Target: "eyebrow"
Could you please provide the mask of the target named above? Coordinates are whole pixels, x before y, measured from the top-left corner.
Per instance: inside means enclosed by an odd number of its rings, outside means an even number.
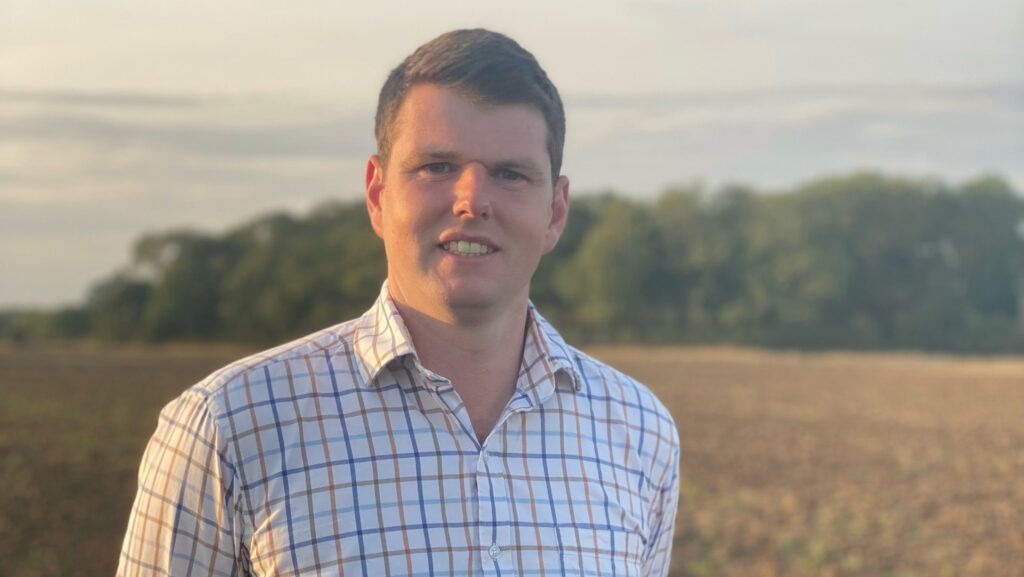
[[[428,150],[418,151],[411,154],[409,158],[410,162],[417,164],[429,161],[453,161],[458,159],[458,154],[452,151],[440,149],[426,149]]]

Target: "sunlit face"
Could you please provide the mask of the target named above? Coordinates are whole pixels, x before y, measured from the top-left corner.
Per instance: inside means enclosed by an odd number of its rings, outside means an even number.
[[[373,228],[384,241],[388,262],[388,282],[392,297],[399,303],[433,317],[452,321],[527,305],[530,280],[543,254],[553,249],[564,227],[568,208],[568,180],[563,176],[552,186],[550,161],[546,146],[547,128],[542,114],[530,105],[476,105],[449,88],[423,83],[410,89],[397,114],[390,154],[385,167],[377,156],[371,157],[367,169],[367,202]]]

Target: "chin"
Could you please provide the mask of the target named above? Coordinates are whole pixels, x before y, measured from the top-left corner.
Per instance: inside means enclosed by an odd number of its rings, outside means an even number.
[[[448,292],[446,296],[447,306],[452,309],[480,309],[489,307],[500,301],[500,299],[491,294],[480,291],[474,291],[458,290]]]
[[[447,305],[452,309],[481,309],[491,307],[511,297],[505,292],[490,283],[470,282],[458,282],[449,284],[444,292]]]

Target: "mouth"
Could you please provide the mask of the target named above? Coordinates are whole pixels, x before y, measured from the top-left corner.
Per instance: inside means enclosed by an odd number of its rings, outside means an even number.
[[[461,240],[459,241],[450,241],[439,244],[439,247],[446,252],[459,256],[480,256],[497,252],[496,248],[478,242],[466,241]]]

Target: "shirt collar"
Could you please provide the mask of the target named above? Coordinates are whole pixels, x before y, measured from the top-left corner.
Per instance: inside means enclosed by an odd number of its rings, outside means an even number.
[[[375,304],[358,320],[353,339],[355,351],[367,383],[372,384],[383,369],[393,362],[408,356],[416,357],[416,352],[404,322],[388,290],[388,284],[385,280]],[[578,392],[582,380],[573,362],[575,355],[559,334],[537,311],[530,302],[523,356],[524,367],[542,366],[554,383],[563,382]],[[557,378],[561,372],[566,378]]]
[[[406,327],[394,302],[390,296],[386,279],[375,303],[359,320],[354,333],[354,347],[367,383],[372,384],[380,372],[388,365],[397,359],[410,355],[415,357],[416,353]]]
[[[554,327],[539,314],[532,302],[530,302],[523,356],[523,365],[527,370],[539,364],[545,367],[551,378],[556,384],[563,383],[578,392],[581,386],[582,379],[573,361],[577,356],[573,348],[568,345]],[[564,375],[565,379],[558,378],[560,374]]]

